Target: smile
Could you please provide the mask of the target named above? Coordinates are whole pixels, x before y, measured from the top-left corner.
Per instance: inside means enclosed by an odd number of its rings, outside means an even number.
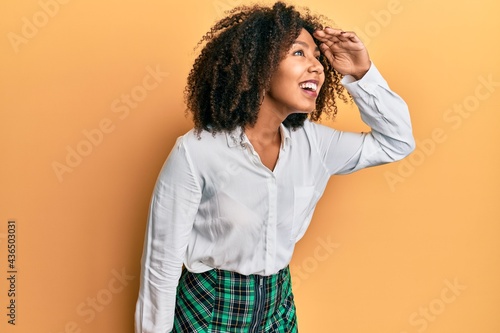
[[[300,88],[306,90],[310,91],[315,92],[317,91],[318,85],[316,82],[312,81],[307,81],[299,84]]]

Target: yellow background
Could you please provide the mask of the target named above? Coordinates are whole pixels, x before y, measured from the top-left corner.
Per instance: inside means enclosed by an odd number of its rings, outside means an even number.
[[[185,80],[196,53],[192,49],[222,12],[245,1],[235,0],[133,1],[3,0],[0,5],[0,328],[1,332],[60,333],[64,332],[119,333],[133,332],[133,314],[138,289],[141,253],[148,205],[155,179],[177,136],[191,128],[191,121],[184,116],[183,93]],[[317,208],[310,230],[297,247],[292,264],[300,332],[385,333],[437,332],[442,333],[500,333],[500,204],[499,199],[500,47],[498,41],[500,5],[495,1],[368,0],[340,1],[308,0],[307,6],[328,16],[344,29],[357,31],[364,39],[375,63],[393,88],[410,106],[418,147],[412,156],[400,162],[333,178]],[[17,326],[7,325],[7,220],[17,220]],[[344,106],[335,122],[323,121],[342,130],[365,130],[354,107]],[[86,156],[71,159],[72,168],[65,161],[71,149],[80,149]],[[127,107],[121,99],[130,94],[135,97]],[[58,175],[53,165],[67,165]],[[94,135],[90,147],[85,133]],[[153,81],[150,71],[160,72]]]

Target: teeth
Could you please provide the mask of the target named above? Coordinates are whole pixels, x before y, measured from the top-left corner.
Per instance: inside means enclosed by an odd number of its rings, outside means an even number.
[[[305,83],[301,83],[300,86],[302,89],[306,89],[314,91],[318,90],[317,89],[317,84],[316,84],[312,82],[307,82]]]

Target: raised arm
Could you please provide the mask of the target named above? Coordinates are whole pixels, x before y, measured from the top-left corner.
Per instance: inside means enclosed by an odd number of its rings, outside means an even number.
[[[327,28],[315,32],[315,37],[322,42],[320,48],[335,69],[345,76],[342,82],[353,98],[360,111],[362,120],[372,129],[369,133],[353,133],[337,131],[323,126],[316,126],[316,131],[318,146],[330,174],[344,174],[368,167],[396,161],[410,154],[415,147],[409,112],[406,103],[395,93],[390,89],[387,83],[371,61],[364,45],[355,33],[342,31],[337,29]]]

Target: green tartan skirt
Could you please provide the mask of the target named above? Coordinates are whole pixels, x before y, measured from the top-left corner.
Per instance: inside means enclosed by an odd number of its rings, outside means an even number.
[[[244,275],[224,270],[214,269],[201,273],[194,273],[184,270],[181,276],[177,290],[174,325],[172,333],[193,333],[197,332],[220,333],[298,333],[295,306],[291,286],[291,279],[289,270],[287,266],[276,274],[268,276],[252,275]]]

